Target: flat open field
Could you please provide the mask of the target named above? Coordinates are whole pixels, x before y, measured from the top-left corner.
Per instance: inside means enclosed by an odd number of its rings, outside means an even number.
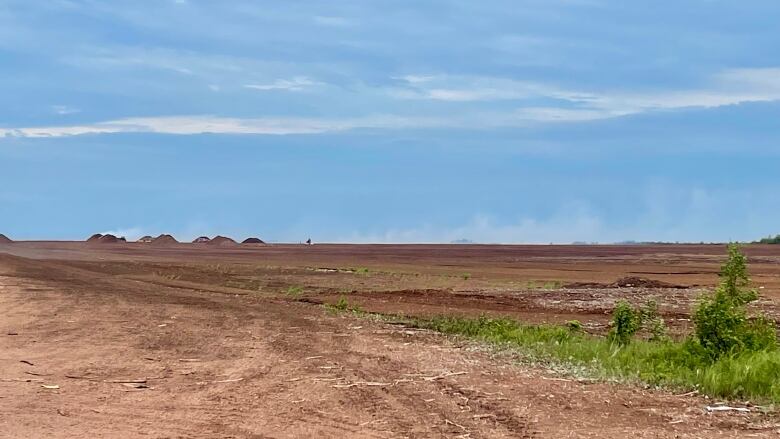
[[[0,246],[0,437],[629,437],[775,437],[780,429],[777,415],[706,413],[707,399],[626,385],[582,382],[557,375],[541,366],[524,365],[515,354],[497,352],[460,339],[350,315],[330,313],[319,304],[334,303],[342,297],[368,311],[416,316],[444,315],[503,315],[534,323],[579,320],[590,333],[604,333],[616,299],[640,303],[653,297],[676,334],[689,331],[688,311],[703,290],[716,284],[724,245],[586,246],[378,245],[278,245],[218,247],[202,245],[99,244],[22,241]],[[751,273],[764,298],[756,305],[780,319],[780,246],[747,246]]]

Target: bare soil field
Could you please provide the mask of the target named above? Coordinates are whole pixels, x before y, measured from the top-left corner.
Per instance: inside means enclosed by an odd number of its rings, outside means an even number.
[[[725,255],[724,245],[599,246],[362,245],[276,245],[228,246],[20,242],[0,246],[0,437],[244,438],[289,437],[639,437],[774,437],[780,434],[780,420],[775,414],[706,412],[710,399],[620,384],[580,381],[522,361],[518,354],[497,351],[472,342],[371,319],[327,312],[321,305],[344,298],[368,311],[414,316],[441,315],[504,315],[530,322],[562,323],[576,318],[592,333],[604,333],[615,300],[624,299],[638,303],[654,297],[675,332],[687,332],[690,306],[705,289],[716,284],[719,265]],[[764,298],[758,305],[777,319],[780,315],[780,246],[747,246],[751,273]],[[614,282],[629,276],[668,283],[663,287]]]

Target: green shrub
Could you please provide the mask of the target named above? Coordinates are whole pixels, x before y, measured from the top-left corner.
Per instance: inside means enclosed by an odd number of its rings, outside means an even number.
[[[622,300],[617,303],[613,313],[612,328],[608,335],[610,341],[620,346],[624,346],[629,344],[632,338],[640,328],[642,322],[641,313],[634,309],[628,302]]]
[[[721,284],[717,291],[724,295],[733,305],[744,305],[756,300],[758,297],[757,291],[753,289],[748,289],[750,281],[747,271],[747,259],[740,249],[739,245],[733,243],[728,246],[728,257],[725,263],[721,266],[721,270],[719,275],[722,279]]]
[[[693,321],[695,325],[695,337],[710,358],[715,359],[721,355],[738,351],[741,346],[741,331],[746,320],[744,309],[732,306],[730,301],[726,300],[723,295],[717,294],[713,297],[706,297],[701,300],[693,316]]]
[[[745,257],[736,244],[730,244],[729,249],[729,256],[721,269],[721,283],[713,294],[702,298],[693,315],[695,327],[695,338],[710,359],[714,360],[726,354],[735,355],[745,350],[752,351],[777,348],[775,323],[763,316],[749,320],[746,314],[745,305],[757,299],[757,291],[746,288],[749,284]]]

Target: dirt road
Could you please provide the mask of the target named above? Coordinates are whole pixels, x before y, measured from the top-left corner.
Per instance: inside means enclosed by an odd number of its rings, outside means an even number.
[[[582,383],[558,376],[542,368],[519,365],[512,355],[494,353],[474,345],[426,332],[349,316],[328,314],[323,308],[270,294],[241,294],[237,288],[180,281],[168,284],[116,272],[117,265],[83,265],[60,260],[34,260],[0,254],[0,437],[143,437],[147,438],[280,437],[542,437],[774,437],[779,428],[773,416],[705,413],[706,400],[623,385]]]

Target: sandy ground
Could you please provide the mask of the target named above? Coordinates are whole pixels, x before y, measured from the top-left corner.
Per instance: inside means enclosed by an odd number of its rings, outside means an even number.
[[[516,254],[507,256],[501,248],[480,258],[453,255],[449,249],[417,249],[419,256],[384,247],[374,250],[365,247],[326,249],[283,247],[247,250],[152,249],[129,247],[92,248],[81,244],[14,244],[0,249],[0,437],[151,437],[155,438],[236,437],[552,437],[776,437],[780,429],[776,415],[709,413],[703,408],[714,401],[625,385],[580,382],[553,374],[542,367],[522,365],[509,353],[497,353],[453,338],[356,317],[330,314],[315,303],[346,295],[357,302],[371,291],[385,294],[367,305],[392,304],[392,291],[406,291],[411,304],[425,296],[435,311],[454,305],[441,291],[457,296],[477,295],[479,305],[511,298],[528,304],[548,290],[518,289],[519,284],[544,277],[521,275],[527,265],[539,270],[538,257],[549,257],[548,266],[565,268],[596,267],[595,256],[545,256]],[[613,255],[620,263],[598,261],[603,271],[572,280],[612,280],[641,258],[662,260],[671,256]],[[677,257],[708,271],[717,266],[719,252]],[[540,307],[522,312],[544,315],[578,310],[539,300]],[[763,252],[762,277],[772,286],[774,255]],[[300,284],[303,296],[291,298],[284,290]],[[517,258],[502,269],[496,269],[500,258]],[[368,274],[346,271],[357,266],[371,267]],[[323,267],[338,267],[345,272],[316,271]],[[468,280],[458,274],[465,269],[472,273]],[[433,292],[414,289],[433,284]],[[506,307],[523,308],[512,301]]]

